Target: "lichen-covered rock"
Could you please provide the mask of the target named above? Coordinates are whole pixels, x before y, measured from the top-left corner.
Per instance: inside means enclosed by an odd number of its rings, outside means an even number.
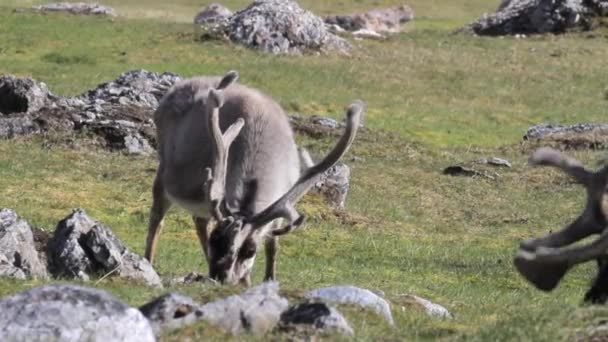
[[[466,26],[461,30],[481,35],[512,35],[516,34],[559,33],[576,28],[586,29],[590,27],[590,21],[594,16],[605,15],[608,4],[608,0],[503,0],[495,13],[486,14],[474,22]]]
[[[326,199],[328,203],[337,208],[344,208],[345,206],[350,184],[350,167],[340,161],[323,173],[321,177],[311,190],[320,194]]]
[[[213,302],[203,305],[201,308],[204,320],[221,328],[227,332],[235,335],[245,332],[250,332],[256,335],[261,335],[271,330],[278,324],[281,313],[287,309],[289,301],[278,294],[278,283],[274,282],[267,282],[258,286],[250,288],[240,295],[235,295]]]
[[[320,288],[309,292],[306,296],[308,298],[313,298],[332,303],[341,304],[350,304],[372,309],[373,310],[384,317],[390,325],[394,325],[394,321],[392,315],[389,302],[372,292],[368,290],[352,286],[332,286],[330,287]]]
[[[171,73],[155,73],[140,69],[122,73],[119,77],[112,81],[100,84],[94,89],[88,91],[77,97],[80,100],[88,107],[93,107],[101,101],[111,104],[132,105],[140,107],[157,108],[160,100],[171,86],[181,79],[178,75]]]
[[[200,305],[196,303],[190,298],[177,293],[168,293],[139,308],[139,309],[149,321],[157,336],[160,336],[162,331],[177,329],[191,324],[202,318],[203,313],[200,309]]]
[[[282,54],[337,50],[338,51],[346,51],[350,50],[350,43],[326,30],[323,20],[309,11],[302,9],[295,0],[256,0],[246,8],[231,16],[228,25],[225,29],[227,35],[231,40],[262,51],[275,54]]]
[[[338,332],[345,335],[353,336],[354,332],[344,317],[334,308],[328,306],[324,303],[303,303],[291,307],[281,314],[279,326],[279,330],[283,331],[287,331],[298,334],[304,333],[313,334],[317,333]]]
[[[127,279],[142,281],[151,286],[162,286],[160,278],[147,260],[129,251],[109,228],[93,220],[81,209],[77,209],[57,224],[54,234],[47,247],[47,253],[51,271],[55,276],[59,276],[87,280],[93,275],[107,274],[111,272]]]
[[[14,341],[126,341],[139,341],[144,342],[155,341],[154,334],[149,322],[139,310],[129,307],[104,291],[71,285],[47,285],[29,290],[0,300],[0,340],[9,342]]]
[[[328,16],[324,18],[325,23],[332,25],[336,25],[347,31],[355,32],[361,30],[367,30],[379,33],[391,33],[400,32],[403,24],[408,22],[414,19],[414,13],[410,6],[403,5],[373,9],[367,12],[348,15],[336,15]]]
[[[37,11],[44,12],[67,12],[72,14],[83,15],[98,15],[117,16],[113,8],[96,3],[92,3],[78,2],[75,3],[71,2],[59,2],[57,3],[51,3],[43,5],[33,6],[32,8]]]
[[[23,113],[30,113],[38,110],[47,104],[49,100],[53,97],[45,83],[38,82],[29,77],[19,78],[12,75],[4,75],[0,77],[0,114]]]
[[[213,3],[202,9],[195,17],[194,20],[194,24],[198,25],[205,24],[214,24],[222,22],[226,22],[233,13],[227,8],[220,4],[216,3]]]
[[[15,211],[6,208],[0,210],[0,276],[5,276],[19,279],[23,279],[27,277],[40,278],[47,278],[47,273],[46,268],[40,259],[34,243],[32,229],[28,223],[19,217]]]
[[[38,124],[33,121],[30,117],[26,116],[22,116],[4,117],[0,116],[0,138],[12,138],[16,136],[33,134],[34,133],[39,133],[41,130]]]
[[[541,124],[530,127],[522,139],[527,143],[533,146],[539,145],[548,146],[564,150],[569,149],[604,149],[608,148],[608,124],[584,123],[571,125],[549,124]]]

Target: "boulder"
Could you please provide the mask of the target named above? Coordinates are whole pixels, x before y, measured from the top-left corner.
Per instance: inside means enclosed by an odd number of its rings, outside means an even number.
[[[410,6],[404,5],[373,9],[367,12],[347,15],[338,15],[326,16],[323,20],[329,25],[335,25],[344,30],[354,32],[364,30],[379,33],[395,33],[401,31],[402,25],[414,19],[414,13]]]
[[[19,78],[11,75],[0,76],[0,118],[2,118],[2,114],[8,115],[14,113],[31,113],[36,111],[48,104],[54,96],[50,92],[46,84],[41,82],[38,82],[29,77]]]
[[[390,325],[394,325],[394,321],[392,315],[389,302],[372,292],[368,290],[352,286],[332,286],[330,287],[320,288],[309,292],[306,296],[308,298],[315,299],[319,299],[325,302],[340,304],[349,304],[371,309],[380,315],[383,316]]]
[[[534,146],[538,145],[549,146],[563,150],[570,149],[604,149],[608,148],[608,124],[584,123],[571,125],[549,124],[541,124],[530,127],[527,131],[523,138],[526,143]]]
[[[202,318],[203,313],[200,309],[200,305],[196,303],[190,298],[177,293],[168,293],[139,308],[145,317],[148,318],[156,336],[160,336],[163,331],[174,330],[191,324]]]
[[[155,340],[154,334],[149,322],[139,310],[130,307],[115,298],[104,291],[71,285],[56,284],[38,287],[0,300],[0,340],[5,341],[135,341],[147,342]]]
[[[194,24],[198,25],[207,24],[215,24],[223,22],[227,22],[230,16],[234,13],[228,9],[220,4],[216,3],[213,3],[202,9],[195,17],[194,20]]]
[[[120,277],[143,282],[151,286],[162,286],[160,278],[147,260],[129,251],[108,227],[91,219],[83,209],[76,209],[68,216],[58,223],[52,238],[48,241],[47,252],[51,272],[56,276],[89,280],[91,275],[97,275],[115,273]]]
[[[67,12],[72,14],[81,15],[98,15],[117,16],[113,8],[96,3],[92,3],[78,2],[75,3],[71,2],[59,2],[57,3],[51,3],[43,5],[33,6],[32,8],[37,11],[44,12]]]
[[[301,334],[302,333],[312,334],[337,332],[352,337],[354,334],[353,330],[343,316],[334,308],[327,306],[328,304],[317,302],[311,303],[303,303],[291,307],[281,314],[279,326],[279,330],[284,331]]]
[[[495,13],[485,14],[477,20],[461,29],[461,31],[469,32],[480,35],[488,35],[493,36],[504,35],[551,33],[561,33],[573,29],[590,29],[593,17],[605,15],[608,8],[608,0],[503,0]]]
[[[331,206],[342,209],[345,208],[346,200],[350,185],[350,167],[341,162],[338,162],[324,173],[311,190],[322,195]]]
[[[301,8],[295,0],[255,0],[252,4],[231,16],[225,30],[227,36],[233,41],[255,49],[274,54],[286,54],[327,51],[338,51],[347,52],[351,47],[347,41],[329,32],[321,18],[308,11]]]
[[[282,312],[286,310],[289,302],[278,294],[279,284],[275,282],[267,282],[258,286],[250,288],[240,295],[235,295],[213,302],[203,305],[201,308],[204,320],[223,329],[225,331],[235,335],[245,332],[250,332],[256,335],[262,335],[272,330],[278,324]]]
[[[16,212],[10,209],[0,209],[0,276],[5,276],[20,279],[25,279],[26,277],[39,278],[47,278],[47,271],[45,265],[40,259],[35,246],[32,229],[28,223],[17,215]]]

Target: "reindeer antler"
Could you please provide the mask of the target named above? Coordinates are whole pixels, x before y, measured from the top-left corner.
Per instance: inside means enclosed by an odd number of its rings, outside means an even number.
[[[519,251],[514,260],[515,266],[522,275],[540,289],[548,291],[554,288],[570,267],[576,264],[597,258],[605,255],[608,248],[608,234],[605,233],[593,243],[577,248],[559,248],[580,240],[590,235],[604,232],[607,224],[607,213],[604,206],[604,200],[608,178],[608,167],[604,167],[596,172],[589,171],[579,161],[551,148],[540,148],[530,158],[530,164],[554,166],[562,170],[572,176],[586,188],[587,196],[586,206],[581,215],[572,223],[560,231],[548,234],[541,238],[530,239],[522,242]]]
[[[209,135],[211,136],[213,157],[212,167],[206,169],[206,186],[212,213],[215,219],[220,222],[225,218],[222,212],[225,205],[225,186],[227,167],[228,153],[230,146],[241,130],[244,124],[244,120],[239,118],[222,134],[219,124],[219,108],[223,107],[224,99],[221,90],[210,89],[207,97],[206,106],[208,117],[208,125]],[[224,88],[237,79],[238,75],[235,71],[231,71],[224,77],[220,83],[221,88]]]
[[[248,220],[257,229],[264,226],[268,223],[277,218],[283,218],[287,220],[287,225],[282,228],[272,231],[273,235],[282,235],[288,233],[298,226],[304,221],[304,217],[299,214],[294,207],[297,202],[318,180],[325,171],[330,168],[341,158],[351,145],[356,135],[357,130],[359,126],[361,116],[364,110],[364,102],[357,100],[348,107],[346,114],[346,128],[344,133],[336,145],[328,155],[321,161],[317,164],[305,170],[303,174],[292,188],[286,192],[283,196],[263,211]]]

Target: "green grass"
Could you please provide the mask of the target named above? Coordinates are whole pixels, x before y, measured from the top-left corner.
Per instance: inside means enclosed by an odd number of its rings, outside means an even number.
[[[496,7],[495,1],[410,1],[418,19],[406,31],[383,42],[354,42],[360,47],[350,56],[269,56],[234,45],[196,41],[190,21],[200,2],[181,0],[172,5],[159,1],[108,1],[122,16],[114,19],[11,12],[16,1],[0,0],[0,73],[30,75],[47,83],[54,93],[75,95],[132,68],[175,72],[182,75],[221,74],[232,68],[240,71],[241,82],[258,87],[276,98],[288,111],[342,117],[344,106],[357,97],[369,104],[364,123],[371,131],[360,135],[348,155],[361,157],[352,166],[352,185],[345,218],[324,207],[315,196],[306,197],[298,207],[311,218],[304,228],[282,239],[277,273],[286,294],[295,301],[301,291],[331,284],[350,284],[383,291],[392,303],[397,327],[390,328],[374,315],[354,308],[343,308],[360,340],[503,340],[550,341],[571,339],[579,328],[595,323],[607,312],[581,305],[581,299],[594,273],[594,264],[575,268],[554,292],[542,294],[523,281],[510,262],[520,240],[559,228],[574,218],[583,205],[584,192],[556,171],[526,167],[527,150],[518,145],[527,126],[546,121],[565,123],[605,120],[607,84],[603,62],[608,57],[607,30],[594,34],[533,37],[527,39],[470,37],[450,34],[453,29]],[[31,223],[50,229],[74,207],[83,207],[92,216],[109,225],[130,248],[142,254],[150,199],[150,188],[156,165],[154,158],[135,158],[90,148],[73,148],[57,142],[58,137],[33,137],[0,142],[0,207],[14,208]],[[164,277],[206,270],[190,218],[182,211],[172,210],[161,238],[156,268]],[[440,170],[451,163],[494,155],[511,160],[515,167],[501,172],[498,181],[442,176]],[[99,284],[133,305],[142,304],[163,292],[110,278]],[[308,1],[300,3],[318,13],[346,13],[398,1]],[[402,295],[412,293],[445,305],[456,317],[452,320],[438,320],[405,306]],[[185,286],[174,289],[204,301],[240,291],[237,287]],[[202,324],[169,334],[166,339],[224,339],[225,335]],[[0,295],[6,295],[40,283],[0,280]],[[327,150],[332,139],[317,141],[298,136],[300,143],[318,152]],[[574,155],[592,164],[600,153],[578,152]],[[261,282],[264,258],[260,257],[255,268],[254,283]],[[242,8],[248,1],[226,1],[229,8]]]

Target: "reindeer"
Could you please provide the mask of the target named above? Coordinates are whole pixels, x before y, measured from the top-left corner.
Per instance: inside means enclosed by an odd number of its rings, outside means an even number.
[[[294,205],[318,180],[323,173],[337,162],[353,143],[363,110],[363,103],[357,100],[347,108],[345,132],[331,152],[322,160],[304,171],[300,170],[300,158],[307,154],[299,154],[288,119],[281,107],[272,99],[258,91],[235,83],[239,75],[232,70],[223,77],[199,77],[179,82],[165,95],[154,115],[157,132],[159,164],[153,186],[153,202],[151,206],[145,257],[153,263],[164,216],[172,205],[182,207],[192,214],[200,244],[209,267],[209,277],[224,283],[250,285],[250,276],[259,243],[264,242],[266,258],[265,280],[275,279],[275,264],[278,247],[278,236],[285,235],[303,223],[304,217],[295,210]]]
[[[587,194],[586,206],[581,215],[572,223],[563,229],[540,238],[535,238],[523,241],[514,259],[514,263],[517,269],[524,277],[538,288],[545,291],[550,291],[555,288],[570,268],[578,264],[597,259],[599,271],[593,286],[585,295],[585,301],[598,302],[605,302],[608,297],[608,266],[607,262],[608,242],[607,220],[608,214],[608,165],[594,172],[587,169],[579,161],[569,157],[560,152],[550,148],[540,148],[530,158],[530,165],[544,165],[557,167],[572,177],[586,188]],[[601,234],[598,239],[586,245],[578,247],[566,247],[593,234]]]

